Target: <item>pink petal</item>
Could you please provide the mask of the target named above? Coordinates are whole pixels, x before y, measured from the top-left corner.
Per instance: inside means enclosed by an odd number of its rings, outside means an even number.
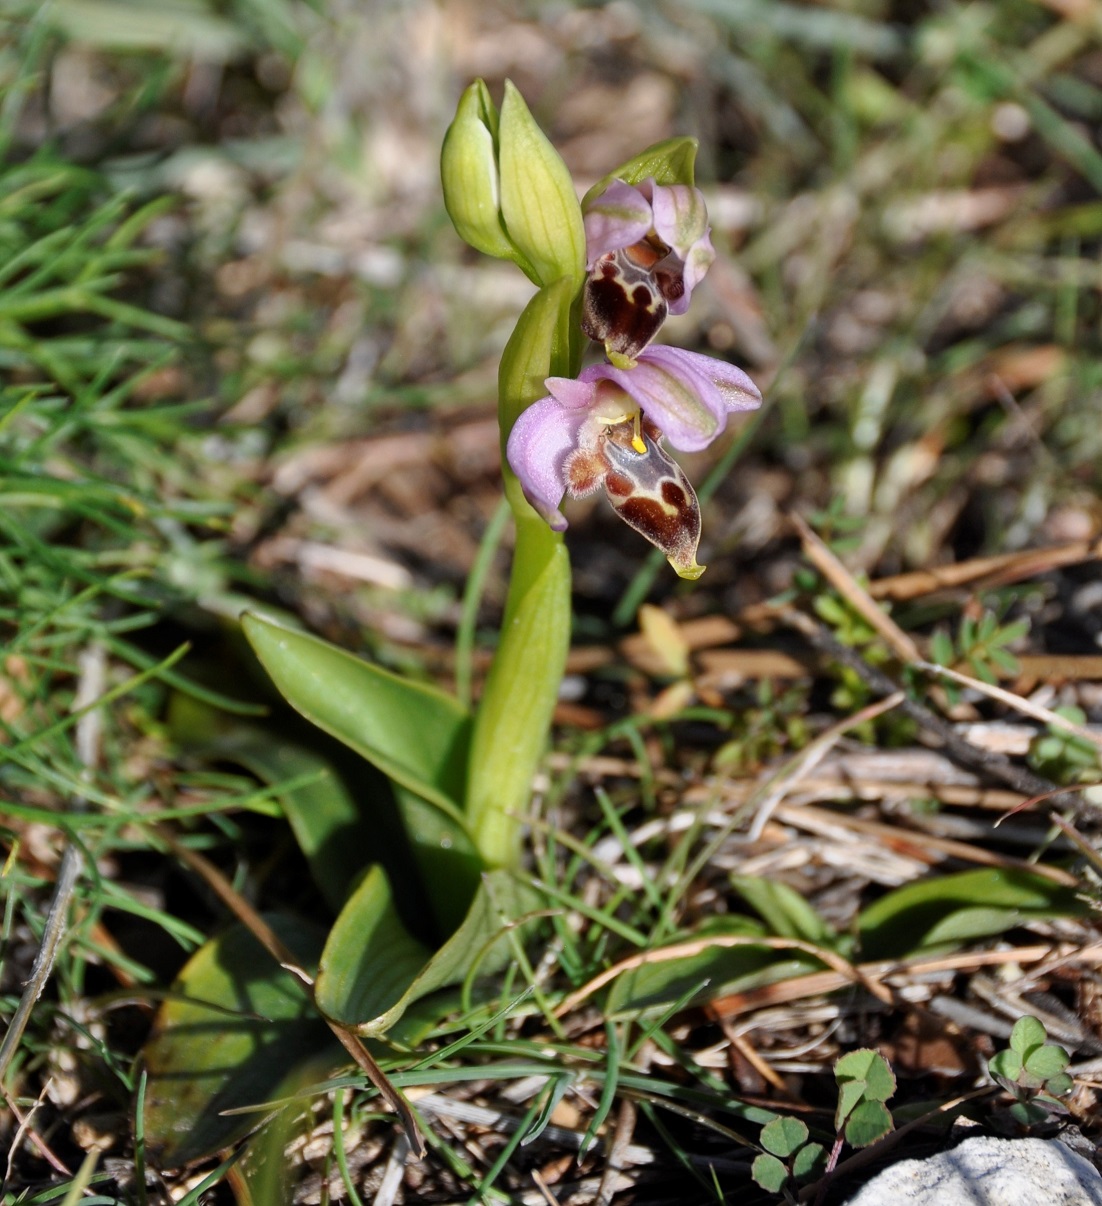
[[[684,290],[680,298],[669,303],[669,313],[678,315],[685,313],[689,306],[693,291],[703,278],[715,259],[716,255],[710,239],[710,234],[706,232],[690,249],[684,265],[682,277]]]
[[[544,383],[553,399],[568,410],[586,409],[593,406],[596,398],[596,391],[593,383],[595,379],[592,368],[581,371],[577,379],[572,378],[554,377],[547,378]]]
[[[526,498],[555,531],[566,530],[567,521],[558,509],[565,492],[564,465],[568,456],[578,445],[580,428],[589,416],[585,408],[567,407],[551,396],[539,400],[524,410],[515,423],[507,441],[506,454],[507,461],[519,480]],[[549,379],[548,386],[553,381],[561,383],[566,379]],[[590,385],[589,393],[592,398],[593,389]]]
[[[710,240],[706,206],[700,189],[682,185],[662,186],[655,184],[651,187],[654,228],[659,238],[671,247],[682,266],[683,293],[678,297],[670,300],[669,312],[674,315],[685,313],[688,308],[693,290],[706,273],[716,256]]]
[[[688,452],[704,449],[724,430],[728,412],[755,409],[761,402],[760,394],[745,372],[723,361],[674,347],[660,345],[649,347],[641,354],[634,368],[619,369],[611,365],[600,366],[603,375],[623,388],[677,449]]]
[[[644,238],[652,227],[651,207],[639,190],[619,180],[614,180],[604,192],[587,207],[584,217],[587,249],[587,271],[591,271],[595,263],[603,254],[630,246]]]
[[[692,373],[695,379],[706,378],[715,389],[726,412],[739,412],[757,409],[761,405],[762,399],[759,389],[743,370],[723,360],[670,346],[659,345],[647,349],[643,358],[666,368],[671,374]]]

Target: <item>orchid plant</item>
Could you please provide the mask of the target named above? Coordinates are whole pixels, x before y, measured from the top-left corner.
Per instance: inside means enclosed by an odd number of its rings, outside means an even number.
[[[210,748],[278,782],[297,769],[306,779],[276,790],[312,871],[337,916],[313,960],[309,934],[287,935],[303,967],[317,963],[308,1004],[330,1022],[364,1037],[413,1042],[424,1019],[439,1016],[439,991],[516,957],[514,921],[540,902],[520,882],[523,824],[562,678],[570,634],[570,568],[560,504],[603,488],[617,515],[663,552],[682,578],[699,577],[700,508],[693,488],[663,442],[687,453],[705,448],[724,430],[728,414],[758,407],[761,395],[743,371],[720,360],[653,343],[667,315],[683,313],[714,257],[703,196],[693,185],[694,140],[680,137],[654,146],[599,181],[579,204],[568,170],[509,82],[499,111],[481,80],[466,89],[444,141],[441,166],[445,204],[459,236],[485,254],[513,261],[537,287],[504,350],[499,373],[499,411],[505,493],[515,522],[515,551],[500,640],[477,705],[376,666],[265,615],[245,615],[242,629],[279,691],[297,711],[387,775],[416,862],[423,917],[402,916],[367,805],[340,790],[312,750],[266,749],[253,729],[211,726]],[[180,1060],[204,1059],[185,1035],[212,1021],[201,1009],[240,1008],[251,990],[208,969],[227,960],[205,947],[183,971],[179,996],[166,1004],[145,1058],[151,1074],[146,1116],[149,1134],[206,1133],[179,1104]],[[240,1065],[212,1047],[194,1111],[221,1106]],[[591,340],[604,352],[601,362],[581,367]],[[174,1155],[193,1159],[197,1151],[184,1140]],[[244,1042],[242,1061],[256,1052]]]

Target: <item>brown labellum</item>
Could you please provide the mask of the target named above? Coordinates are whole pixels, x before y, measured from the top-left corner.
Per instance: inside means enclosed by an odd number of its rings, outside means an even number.
[[[644,421],[641,436],[646,451],[640,452],[633,446],[634,427],[630,421],[609,428],[604,435],[603,451],[608,467],[604,479],[606,494],[621,518],[663,552],[679,575],[690,579],[699,577],[705,568],[697,564],[696,555],[701,529],[699,504],[692,487],[679,467],[660,445],[660,434],[653,424]]]
[[[645,240],[630,247],[607,253],[598,259],[586,282],[583,294],[581,326],[588,337],[602,344],[610,355],[614,353],[633,359],[643,351],[660,329],[668,313],[668,306],[663,290],[668,272],[660,282],[653,270],[668,252],[664,245],[657,247]]]

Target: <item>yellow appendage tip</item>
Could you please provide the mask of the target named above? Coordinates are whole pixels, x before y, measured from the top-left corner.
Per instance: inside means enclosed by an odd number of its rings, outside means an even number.
[[[634,431],[631,443],[635,451],[641,454],[646,454],[647,448],[641,433],[641,413],[637,411],[633,418],[633,423]]]
[[[688,566],[679,565],[674,562],[673,558],[668,558],[669,563],[681,579],[696,580],[705,572],[706,566],[698,564],[694,561],[692,565]]]

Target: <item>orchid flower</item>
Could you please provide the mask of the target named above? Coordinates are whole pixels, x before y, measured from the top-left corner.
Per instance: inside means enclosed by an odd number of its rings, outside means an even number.
[[[603,344],[611,361],[627,366],[635,360],[658,331],[668,314],[678,315],[686,311],[694,289],[714,259],[704,201],[699,189],[685,185],[658,185],[652,176],[634,187],[617,178],[583,209],[588,275],[583,293],[582,328],[591,339]]]
[[[565,493],[580,499],[603,485],[611,505],[627,523],[664,552],[679,576],[696,579],[705,569],[695,562],[701,527],[699,504],[690,482],[661,445],[665,436],[675,449],[691,453],[706,448],[724,429],[728,413],[755,409],[762,402],[759,390],[742,370],[724,362],[670,346],[643,349],[632,369],[605,362],[583,370],[577,378],[549,377],[544,383],[550,394],[529,406],[517,419],[507,443],[506,456],[530,503],[555,531],[565,530],[568,522],[558,509]]]

